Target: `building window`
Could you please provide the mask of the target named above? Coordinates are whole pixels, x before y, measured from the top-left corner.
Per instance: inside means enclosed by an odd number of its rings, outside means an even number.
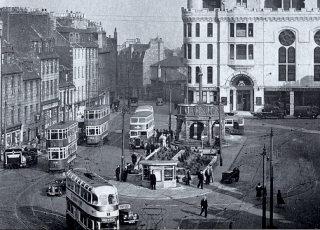
[[[248,35],[249,37],[253,37],[253,23],[249,23]]]
[[[37,80],[36,80],[36,96],[39,96],[39,87],[40,89],[39,85],[39,81]]]
[[[234,23],[230,23],[230,27],[229,27],[230,29],[229,34],[230,32],[230,37],[234,37]]]
[[[213,68],[211,67],[207,67],[207,82],[208,84],[212,84],[213,82]]]
[[[192,45],[190,44],[188,44],[188,59],[191,59],[192,57]]]
[[[279,81],[295,81],[295,74],[296,76],[295,69],[295,49],[294,47],[290,47],[287,49],[284,47],[280,47],[278,52],[279,58]]]
[[[196,23],[196,37],[200,37],[200,23]]]
[[[230,44],[230,60],[234,60],[234,44]]]
[[[242,6],[246,7],[247,5],[247,0],[237,0],[237,6]]]
[[[192,24],[190,23],[187,24],[188,33],[188,37],[192,37]]]
[[[20,108],[19,106],[17,110],[18,122],[22,121],[19,119],[21,119],[21,115],[20,112],[21,114]]]
[[[200,59],[200,45],[198,44],[196,44],[196,59]]]
[[[248,58],[249,60],[253,60],[254,55],[252,54],[254,53],[253,49],[253,45],[251,44],[249,45],[248,46]]]
[[[58,96],[58,80],[56,79],[54,79],[54,96]]]
[[[320,81],[320,47],[316,47],[314,50],[314,81]]]
[[[201,75],[200,77],[201,70],[200,72],[200,67],[197,66],[196,69],[196,83],[200,83],[200,79]]]
[[[191,75],[192,71],[192,70],[190,66],[188,66],[188,83],[191,83],[192,81]]]
[[[207,59],[213,59],[213,45],[212,44],[208,44],[207,47]]]
[[[184,44],[184,57],[186,60],[187,56],[187,44]]]
[[[246,37],[246,29],[247,25],[244,23],[237,23],[236,26],[236,36],[239,37]]]
[[[11,124],[14,124],[14,106],[12,106],[11,113]]]
[[[31,100],[33,97],[33,81],[30,81],[30,92],[31,90],[30,95]]]
[[[11,85],[11,94],[14,94],[14,87],[15,89],[14,84],[14,76],[12,76]]]
[[[207,26],[207,37],[212,37],[213,35],[213,24],[212,23],[208,23]]]
[[[27,116],[28,118],[27,113],[27,106],[25,106],[24,109],[24,113],[25,123],[27,120]]]
[[[236,59],[239,60],[245,60],[246,58],[247,49],[246,45],[240,44],[238,45],[236,45]]]
[[[28,96],[27,85],[27,81],[25,81],[25,97],[27,100]]]
[[[295,34],[290,30],[285,30],[280,33],[279,38],[280,43],[284,46],[289,46],[293,44],[295,40]]]
[[[187,37],[187,27],[185,22],[183,26],[184,32],[184,37]]]

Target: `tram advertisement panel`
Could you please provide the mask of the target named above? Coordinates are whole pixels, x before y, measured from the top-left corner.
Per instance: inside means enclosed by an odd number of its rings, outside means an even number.
[[[130,125],[130,130],[146,130],[147,129],[147,125],[145,124],[140,124],[138,125]]]

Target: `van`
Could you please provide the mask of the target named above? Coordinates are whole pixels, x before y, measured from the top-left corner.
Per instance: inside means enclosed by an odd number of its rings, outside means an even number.
[[[317,106],[296,106],[294,109],[294,116],[300,118],[305,117],[313,119],[316,119],[319,113],[319,107]]]

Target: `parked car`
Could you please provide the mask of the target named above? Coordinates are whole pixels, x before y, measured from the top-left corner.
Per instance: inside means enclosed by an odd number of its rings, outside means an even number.
[[[164,103],[162,98],[157,98],[156,105],[158,106],[162,106]]]
[[[282,109],[281,110],[278,106],[266,105],[264,108],[257,112],[252,115],[259,117],[258,118],[276,117],[279,118],[284,118],[286,115],[286,111]]]
[[[319,107],[317,106],[295,106],[294,111],[294,116],[300,118],[305,117],[313,119],[316,119],[319,113]]]
[[[55,195],[61,196],[66,193],[66,179],[55,179],[55,181],[51,183],[47,189],[47,196],[57,196]]]
[[[120,204],[119,207],[119,216],[120,224],[137,224],[137,223],[139,220],[139,215],[131,210],[131,208],[130,204]]]

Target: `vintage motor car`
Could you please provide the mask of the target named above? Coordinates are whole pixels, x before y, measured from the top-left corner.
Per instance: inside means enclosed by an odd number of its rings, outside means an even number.
[[[65,192],[66,194],[66,180],[64,179],[56,179],[55,181],[51,183],[47,189],[46,194],[47,192],[47,196],[57,196],[55,195],[62,196]]]
[[[139,215],[131,210],[131,208],[130,204],[120,204],[119,207],[119,216],[120,224],[137,224],[137,223],[139,220]]]

